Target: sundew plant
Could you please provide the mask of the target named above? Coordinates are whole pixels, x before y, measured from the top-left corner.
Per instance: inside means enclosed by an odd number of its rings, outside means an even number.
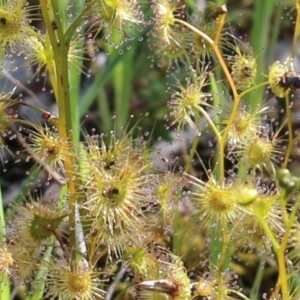
[[[0,0],[0,49],[1,53],[0,104],[0,154],[2,202],[0,213],[0,299],[51,299],[82,300],[105,299],[170,300],[209,299],[213,300],[300,299],[300,246],[299,197],[300,183],[298,167],[299,155],[297,125],[294,115],[299,101],[300,76],[295,65],[300,24],[300,1],[252,1],[251,28],[243,37],[238,28],[247,15],[224,1],[207,2],[205,7],[198,7],[193,1],[159,0],[39,0],[33,3],[22,0]],[[283,20],[290,33],[289,56],[283,61],[276,61],[274,53]],[[22,80],[16,80],[15,72],[23,67]],[[15,186],[13,170],[22,176]],[[8,181],[15,193],[6,193]]]

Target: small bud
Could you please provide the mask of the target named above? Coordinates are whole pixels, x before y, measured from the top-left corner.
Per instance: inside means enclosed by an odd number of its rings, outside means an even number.
[[[281,169],[277,171],[276,176],[278,184],[286,193],[288,195],[296,188],[298,180],[298,178],[292,175],[288,169]]]
[[[200,278],[196,285],[196,289],[199,296],[204,297],[209,297],[213,292],[214,288],[214,284],[211,280],[207,280],[202,278]]]
[[[243,187],[239,192],[239,196],[237,198],[237,202],[238,204],[243,206],[247,206],[256,200],[257,196],[258,196],[258,192],[256,188],[247,187]]]

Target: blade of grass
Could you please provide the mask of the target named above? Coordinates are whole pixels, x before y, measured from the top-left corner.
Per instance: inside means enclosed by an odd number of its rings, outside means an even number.
[[[269,42],[267,52],[268,50],[267,58],[268,56],[268,63],[272,63],[274,61],[276,46],[277,42],[278,44],[278,39],[280,30],[280,26],[282,22],[283,4],[284,3],[280,2],[275,6],[274,17],[274,21],[272,25],[272,29],[270,35],[270,40]]]
[[[218,85],[215,77],[212,72],[209,74],[210,80],[210,84],[211,90],[213,97],[213,107],[214,107],[218,110],[220,110],[222,106],[222,100],[220,96],[221,95],[223,94],[221,90],[219,89],[221,88],[220,85]],[[222,122],[222,119],[221,114],[217,113],[216,113],[214,122],[216,123],[216,126],[219,132],[223,131],[222,130],[221,126]],[[218,168],[219,164],[216,164],[217,168],[216,169],[216,178],[219,179],[223,175],[220,173],[220,169]],[[216,163],[218,159],[217,154],[214,159],[214,160]]]
[[[70,88],[70,95],[71,101],[73,104],[71,107],[72,113],[71,111],[72,119],[72,126],[73,130],[72,135],[73,142],[76,146],[76,152],[78,153],[79,149],[80,127],[80,120],[79,105],[78,107],[79,100],[80,84],[81,80],[80,76],[81,74],[78,69],[74,62],[70,62],[69,76],[69,80],[70,86],[73,88]]]
[[[44,266],[51,261],[51,255],[53,248],[52,246],[49,246],[47,249],[46,253],[44,255],[42,260],[43,262],[43,264],[37,273],[35,277],[35,283],[33,284],[34,288],[34,293],[25,299],[28,300],[38,300],[43,299],[44,292],[45,288],[45,279],[48,272],[48,268]]]
[[[109,107],[108,102],[107,96],[103,87],[99,88],[99,93],[97,99],[97,101],[101,117],[102,124],[104,132],[109,132],[112,128],[112,117],[111,112]]]
[[[68,25],[69,17],[68,19],[68,15],[69,7],[68,9],[69,4],[68,1],[60,1],[52,0],[51,3],[55,12],[60,16],[60,20],[63,27],[63,31],[65,31]]]
[[[100,89],[106,84],[109,79],[111,79],[112,73],[114,69],[121,60],[125,58],[123,57],[129,54],[126,52],[122,55],[124,56],[118,55],[111,60],[110,59],[108,64],[103,71],[96,76],[93,82],[88,90],[83,96],[79,104],[79,113],[80,117],[84,116],[84,115],[88,110],[94,100],[98,95]]]
[[[193,11],[195,11],[197,7],[196,5],[196,1],[192,0],[185,0],[185,5],[186,3],[187,7]]]
[[[181,255],[180,251],[182,246],[184,242],[184,239],[188,232],[188,231],[192,225],[196,223],[200,216],[199,217],[199,213],[196,214],[192,216],[188,222],[184,227],[183,230],[180,224],[180,213],[177,211],[175,214],[173,221],[173,230],[175,234],[174,233],[173,241],[173,245],[172,249],[175,255]],[[178,235],[178,232],[180,232],[180,235]]]
[[[259,299],[259,295],[260,289],[261,284],[264,272],[264,270],[266,255],[263,255],[261,258],[261,260],[260,265],[256,274],[256,275],[253,286],[252,287],[250,295],[250,300],[254,300]]]
[[[0,183],[0,231],[1,245],[5,240],[5,222],[3,206],[3,201],[1,187],[1,180]],[[10,285],[9,278],[4,278],[2,282],[1,281],[0,295],[0,299],[10,299]]]
[[[3,207],[4,208],[2,195],[1,184],[1,180],[0,182],[0,238],[1,242],[3,242],[5,238],[5,218],[4,211]]]
[[[118,131],[121,127],[125,126],[128,119],[131,96],[132,69],[132,67],[134,64],[133,59],[135,47],[135,43],[130,43],[130,50],[125,50],[128,54],[124,57],[124,49],[120,50],[111,51],[111,56],[114,57],[119,56],[123,56],[123,58],[117,65],[113,71],[112,77],[113,85],[114,97],[115,111],[117,116],[116,123],[116,128]],[[119,32],[114,31],[112,35],[112,40],[115,45],[121,44],[120,36]]]
[[[220,253],[222,253],[222,250],[224,246],[223,243],[225,242],[220,238],[222,235],[222,230],[225,230],[219,226],[216,226],[211,229],[210,235],[211,239],[210,249],[211,247],[211,253],[209,258],[210,262],[210,265],[212,270],[216,268],[219,264],[220,257]],[[229,266],[230,261],[231,257],[230,252],[230,242],[228,246],[227,244],[226,254],[224,256],[223,266],[223,270],[219,270],[222,271],[226,270]]]
[[[83,41],[79,41],[76,45],[76,62],[72,60],[69,64],[69,78],[70,90],[70,97],[73,104],[71,107],[72,110],[73,122],[72,126],[73,130],[72,136],[73,142],[76,146],[76,151],[78,154],[80,145],[79,146],[80,132],[80,120],[79,105],[78,107],[79,100],[81,80],[81,70],[77,70],[79,65],[80,67],[83,62],[83,49],[85,45]],[[72,1],[72,4],[70,8],[70,12],[75,16],[78,11],[82,11],[84,2],[81,0]],[[76,35],[80,35],[83,31],[80,26],[80,31],[76,30]]]
[[[26,177],[26,179],[21,183],[20,190],[23,193],[19,193],[16,199],[14,199],[13,204],[15,204],[11,206],[9,210],[10,213],[5,212],[5,218],[6,222],[10,222],[18,205],[20,205],[24,199],[25,195],[29,194],[29,193],[32,188],[32,184],[33,182],[37,182],[37,180],[42,171],[40,167],[37,166],[30,172],[30,176]]]
[[[265,80],[264,79],[263,74],[266,63],[266,58],[268,54],[266,50],[268,47],[269,41],[270,29],[272,24],[271,19],[274,9],[275,5],[275,1],[266,1],[256,0],[254,4],[253,20],[253,24],[251,32],[251,45],[253,49],[254,53],[258,54],[257,59],[257,70],[256,83],[259,83]],[[264,96],[264,88],[259,88],[256,92],[254,97],[251,93],[245,98],[245,102],[252,107],[262,104]]]

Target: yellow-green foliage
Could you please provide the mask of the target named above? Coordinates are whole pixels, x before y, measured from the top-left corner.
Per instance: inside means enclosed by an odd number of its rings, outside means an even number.
[[[9,299],[13,289],[24,299],[94,300],[98,299],[175,300],[208,299],[260,299],[265,296],[259,293],[259,279],[270,274],[257,266],[251,282],[243,283],[249,269],[259,260],[262,266],[267,265],[280,274],[267,291],[269,299],[297,300],[300,296],[298,267],[300,243],[298,213],[300,180],[291,170],[291,158],[296,156],[297,137],[292,118],[293,101],[300,84],[300,76],[294,69],[294,49],[299,33],[300,1],[289,1],[296,9],[295,33],[291,55],[285,62],[271,62],[268,74],[260,75],[265,63],[260,53],[229,33],[226,21],[228,7],[208,2],[205,13],[197,11],[190,1],[160,0],[145,1],[131,0],[88,0],[84,1],[40,0],[34,8],[23,1],[2,1],[0,5],[0,46],[3,60],[22,55],[34,71],[34,81],[43,77],[43,91],[48,89],[57,106],[57,113],[49,112],[37,95],[34,104],[14,93],[19,83],[9,92],[0,91],[0,151],[1,165],[5,171],[11,156],[16,164],[21,161],[32,161],[41,176],[37,179],[30,170],[25,170],[27,180],[24,185],[21,203],[13,203],[5,213],[0,209],[0,299]],[[262,88],[267,88],[286,106],[279,112],[285,117],[276,120],[270,103],[264,103],[264,99],[253,100]],[[86,127],[81,117],[87,113],[83,108],[90,93],[97,101],[90,111],[92,119],[99,119],[98,129]],[[154,139],[159,135],[172,136],[174,149],[167,154],[164,147],[158,149]],[[150,116],[141,109],[141,120],[134,125],[130,123],[130,111],[143,106],[143,97],[149,100],[146,105],[151,112]],[[24,191],[32,186],[32,192],[56,182],[56,193],[36,197]],[[33,110],[44,120],[36,124],[19,113],[20,105]],[[86,94],[80,92],[82,76],[90,77],[91,72],[94,78]],[[166,127],[165,133],[155,133],[155,124],[164,122]],[[108,61],[105,65],[96,64],[100,50]],[[249,258],[244,267],[235,260],[241,256]],[[22,150],[12,150],[10,140],[16,141]],[[167,88],[160,75],[165,72],[167,76]],[[25,87],[26,94],[35,94]],[[148,127],[154,127],[151,135]],[[144,123],[148,128],[143,132]]]

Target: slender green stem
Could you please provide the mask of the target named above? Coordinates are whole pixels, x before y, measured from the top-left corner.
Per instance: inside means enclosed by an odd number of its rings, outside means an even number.
[[[286,300],[290,300],[288,285],[288,277],[286,268],[285,257],[286,246],[288,241],[289,231],[286,227],[286,229],[283,240],[281,244],[278,243],[273,234],[271,230],[264,219],[258,214],[257,215],[261,225],[264,229],[266,234],[271,241],[274,249],[274,251],[277,257],[279,272],[279,281],[281,286],[282,292],[282,299]],[[286,217],[283,218],[286,219]],[[284,209],[285,211],[285,206]]]
[[[277,254],[278,265],[279,273],[279,282],[281,287],[282,295],[283,299],[290,299],[288,281],[288,277],[286,266],[286,252],[290,236],[290,232],[293,224],[293,219],[291,219],[287,212],[286,207],[287,200],[282,193],[282,197],[280,199],[282,217],[285,228],[285,230],[284,235],[281,241],[280,248]]]
[[[280,290],[280,284],[279,282],[280,278],[278,277],[277,283],[272,293],[269,298],[269,300],[277,299],[276,298],[276,297],[278,294]]]
[[[93,1],[87,5],[85,5],[82,11],[77,15],[69,26],[66,30],[64,34],[64,39],[66,43],[70,43],[75,31],[76,31],[78,27],[82,24],[83,20],[84,19],[86,15],[88,15],[90,11],[94,8],[94,4],[98,2],[98,0],[95,0]]]
[[[281,286],[282,292],[282,298],[286,300],[290,300],[288,285],[288,277],[286,268],[285,257],[286,246],[288,241],[289,233],[289,226],[287,226],[284,236],[284,237],[281,244],[278,243],[273,234],[271,230],[264,219],[258,214],[257,215],[261,225],[264,229],[266,234],[271,241],[274,249],[274,251],[277,257],[279,273],[279,278],[278,280]],[[285,205],[284,207],[283,214],[286,214]],[[288,217],[284,216],[282,217],[285,219]]]
[[[219,237],[223,234],[220,233],[220,226],[216,226],[212,228],[211,228],[210,232],[210,236],[209,234],[211,241],[210,246],[212,251],[211,251],[209,259],[210,267],[212,270],[216,269],[216,266],[218,266],[219,258],[220,258],[220,254],[222,251],[223,244],[223,240]]]
[[[220,257],[218,261],[218,282],[221,283],[223,271],[224,271],[224,267],[226,258],[227,248],[230,241],[228,234],[228,225],[225,219],[223,218],[221,222],[221,228],[223,240],[221,254],[220,252]],[[219,286],[221,286],[220,284]]]
[[[247,300],[251,300],[249,298],[244,295],[240,292],[232,289],[228,289],[228,291],[227,289],[228,293],[236,294],[238,296],[242,299]]]
[[[296,54],[298,38],[299,38],[300,30],[300,6],[299,1],[296,1],[296,5],[297,13],[295,26],[293,39],[292,52],[292,57],[294,58]]]
[[[58,34],[59,40],[63,40],[63,36],[66,29],[68,25],[68,23],[70,19],[68,16],[68,13],[70,13],[70,9],[68,8],[69,4],[68,1],[63,1],[51,0],[52,6],[53,12],[54,10],[55,15],[59,16],[61,28],[58,28]],[[74,1],[72,1],[72,6],[76,6],[75,5],[76,0]]]
[[[292,117],[290,105],[290,94],[288,91],[285,96],[286,112],[287,123],[288,129],[288,135],[289,139],[288,140],[288,144],[287,148],[285,152],[285,158],[282,166],[283,168],[287,168],[290,156],[292,151],[293,145],[293,130]]]
[[[56,35],[53,29],[52,24],[53,19],[52,18],[52,12],[49,0],[40,0],[40,2],[43,18],[44,21],[47,29],[47,36],[48,34],[50,40],[51,46],[54,53],[54,48],[57,48],[58,41],[57,40]],[[47,68],[49,72],[50,79],[56,100],[57,98],[58,100],[59,96],[57,89],[56,80],[57,76],[55,68],[53,65],[53,63],[52,59],[47,58],[46,65],[47,63]]]
[[[260,214],[258,214],[256,215],[258,219],[260,224],[263,228],[264,229],[267,236],[270,240],[274,249],[274,252],[277,254],[279,250],[280,246],[278,242],[275,238],[273,234],[273,233],[263,217],[262,218]]]
[[[177,209],[174,213],[174,216],[172,224],[172,229],[173,229],[175,234],[173,240],[173,250],[176,255],[178,255],[180,254],[180,250],[181,246],[178,242],[177,236],[180,231],[180,214],[178,210]]]
[[[231,126],[238,111],[240,100],[241,99],[238,93],[235,85],[231,75],[225,62],[221,52],[217,44],[208,36],[204,33],[188,23],[180,19],[176,19],[176,23],[177,22],[185,26],[206,40],[210,44],[214,51],[220,65],[226,77],[231,89],[233,96],[233,108],[228,122],[221,139],[217,136],[219,143],[219,160],[221,165],[220,168],[221,171],[219,176],[224,177],[224,160],[226,139],[230,130]],[[221,28],[222,24],[221,22],[220,26]]]
[[[200,136],[196,136],[193,141],[191,149],[188,155],[188,158],[185,165],[185,169],[184,167],[186,173],[189,173],[192,168],[192,165],[195,153],[196,153],[196,148],[200,140]]]
[[[41,267],[35,275],[35,279],[34,284],[35,288],[34,293],[26,298],[26,300],[36,300],[43,299],[44,292],[46,283],[45,280],[47,276],[48,269],[47,266],[51,260],[52,251],[53,251],[54,238],[52,238],[51,241],[51,245],[49,245],[43,256],[42,260],[45,265],[46,266],[42,265]]]
[[[210,117],[206,111],[200,106],[199,105],[198,110],[206,119],[208,123],[212,129],[215,134],[216,135],[219,147],[221,148],[221,145],[223,145],[223,140],[221,135],[218,129],[215,124]],[[221,157],[219,162],[218,162],[220,173],[223,177],[224,171],[225,173],[224,159],[225,158]]]
[[[214,51],[218,61],[224,73],[231,88],[233,95],[234,100],[239,98],[239,96],[237,90],[231,75],[225,62],[221,52],[218,46],[210,37],[200,30],[199,30],[192,25],[180,19],[176,19],[176,22],[181,24],[188,28],[206,40],[210,45],[213,49]]]
[[[225,22],[226,14],[224,14],[220,16],[218,21],[219,25],[217,29],[217,30],[215,37],[215,41],[214,39],[215,44],[218,44],[220,40],[223,28]]]
[[[0,184],[0,243],[2,243],[5,239],[5,222],[4,211],[3,209],[4,205],[2,196],[1,185],[1,181]]]
[[[219,166],[220,174],[220,179],[224,178],[225,169],[224,165],[225,161],[224,154],[225,156],[225,147],[226,139],[230,130],[231,126],[238,111],[240,100],[241,99],[238,93],[235,85],[231,75],[225,62],[221,52],[217,43],[204,33],[193,26],[189,24],[182,20],[176,20],[176,22],[180,23],[196,33],[203,38],[210,44],[214,51],[220,65],[226,77],[231,89],[233,96],[233,108],[230,117],[222,137],[217,128],[208,115],[202,108],[201,113],[205,116],[209,124],[213,130],[216,135],[219,145],[219,158],[220,168]],[[227,226],[226,222],[223,222],[222,227],[222,233],[223,237],[222,248],[220,258],[218,262],[218,285],[221,286],[222,280],[222,274],[227,254],[227,248],[229,241],[227,230]],[[221,32],[224,22],[225,16],[222,16],[222,19],[219,25],[218,31]],[[218,296],[218,300],[222,298],[221,292]]]
[[[228,257],[229,259],[228,252],[228,246],[230,241],[228,233],[228,226],[227,222],[225,218],[223,218],[220,223],[220,229],[222,232],[222,238],[221,251],[219,252],[217,264],[217,284],[220,290],[221,289],[222,289],[224,285],[223,284],[223,273],[226,267],[226,262]],[[217,300],[222,300],[224,296],[224,292],[220,292],[217,296]]]
[[[210,80],[210,85],[213,96],[213,107],[217,110],[222,108],[222,96],[219,95],[223,95],[219,89],[215,76],[219,76],[221,79],[220,72],[218,72],[220,74],[215,74],[211,73],[209,74]],[[223,174],[222,168],[218,162],[219,159],[218,154],[218,150],[214,155],[214,162],[216,166],[216,179],[220,179],[223,175]],[[216,127],[219,132],[223,131],[222,130],[222,119],[221,114],[217,113],[216,112],[215,121]],[[220,69],[217,69],[217,71],[220,71]]]
[[[219,144],[222,143],[222,137],[220,133],[215,124],[206,111],[200,106],[199,105],[198,110],[206,119],[208,123],[214,132],[217,138]]]
[[[255,90],[258,89],[258,88],[268,84],[269,82],[267,81],[265,82],[263,82],[247,89],[248,90],[245,90],[239,94],[239,96],[241,99],[246,95]]]
[[[210,82],[210,86],[213,96],[213,107],[219,109],[221,109],[222,101],[220,95],[219,97],[220,93],[218,86],[217,81],[214,74],[212,73],[209,74]],[[221,124],[222,122],[221,116],[220,114],[216,114],[216,126],[219,132],[222,130]]]
[[[291,299],[290,298],[288,282],[288,278],[289,278],[287,273],[286,266],[285,255],[286,249],[282,247],[281,247],[277,255],[278,265],[280,282],[282,295],[282,299],[287,300]]]
[[[53,50],[55,61],[56,80],[52,82],[52,86],[56,86],[57,91],[56,98],[59,110],[58,128],[60,136],[65,140],[69,142],[69,150],[64,163],[69,195],[68,199],[69,223],[69,236],[71,252],[71,260],[70,264],[72,268],[76,265],[71,262],[76,260],[76,238],[75,229],[76,221],[75,212],[77,196],[76,195],[76,187],[78,179],[73,181],[74,173],[77,164],[77,160],[73,154],[75,153],[74,145],[70,141],[70,135],[72,132],[72,117],[73,119],[70,97],[69,90],[68,57],[69,44],[65,42],[62,25],[59,16],[53,13],[49,0],[40,0],[40,5],[45,23],[50,39]],[[57,27],[58,28],[53,28],[52,24],[53,20],[53,14]],[[58,39],[57,38],[55,30],[57,31]]]
[[[56,82],[57,75],[56,72],[55,64],[51,56],[46,56],[46,65],[50,79],[51,84]],[[52,84],[52,87],[56,98],[57,100],[59,96],[58,95],[57,85],[56,84]],[[48,43],[44,45],[46,50],[46,47],[52,47],[52,45],[48,45]]]
[[[260,256],[260,264],[257,270],[254,282],[253,286],[252,284],[251,292],[249,296],[251,300],[254,300],[259,298],[261,284],[262,282],[263,276],[265,272],[265,268],[266,260],[268,256],[266,253],[265,253]]]
[[[65,44],[68,48],[69,44],[67,43],[65,43],[64,36],[64,17],[62,14],[66,13],[59,10],[59,6],[58,4],[59,0],[49,0],[51,1],[51,5],[52,18],[54,18],[55,19],[51,20],[51,27],[52,31],[57,33],[58,40],[58,43],[63,42],[64,42],[64,45],[61,46],[64,48]],[[53,25],[52,25],[55,20],[56,25],[54,29]],[[49,5],[50,5],[50,4],[48,1]],[[48,30],[50,29],[49,27]]]

